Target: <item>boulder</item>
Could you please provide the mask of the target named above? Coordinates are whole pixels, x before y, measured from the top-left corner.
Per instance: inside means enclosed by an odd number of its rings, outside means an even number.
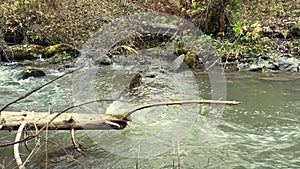
[[[300,62],[298,59],[294,58],[293,58],[280,57],[275,59],[279,66],[280,71],[281,70],[293,72],[299,72]]]
[[[62,56],[67,54],[68,55],[72,57],[72,58],[77,57],[80,53],[78,49],[71,45],[62,43],[63,44],[58,44],[49,46],[44,49],[43,52],[43,57],[46,58],[51,58],[55,56]]]
[[[18,80],[30,78],[28,77],[42,77],[46,75],[45,72],[42,71],[42,70],[34,68],[29,68],[31,69],[24,70],[20,72],[17,76],[17,78]]]
[[[43,46],[32,44],[28,44],[30,45],[22,45],[6,46],[3,51],[3,53],[1,56],[1,61],[15,61],[32,60],[37,59],[42,52],[44,48]]]

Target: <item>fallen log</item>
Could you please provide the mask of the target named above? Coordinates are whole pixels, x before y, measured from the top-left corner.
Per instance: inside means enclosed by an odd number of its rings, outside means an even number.
[[[1,112],[0,119],[0,130],[17,130],[22,123],[26,122],[26,129],[45,129],[46,125],[48,130],[104,130],[115,129],[120,130],[125,128],[130,120],[129,116],[135,112],[144,109],[152,107],[161,106],[177,105],[190,104],[214,104],[235,105],[240,104],[240,102],[232,101],[205,100],[188,100],[186,101],[179,101],[156,103],[150,104],[139,107],[135,109],[124,114],[105,114],[71,113],[62,113],[66,110],[59,113],[33,112],[11,112],[5,111]],[[73,106],[65,110],[70,109],[77,106]],[[86,103],[92,103],[91,101]],[[87,104],[84,103],[80,105]]]
[[[127,125],[127,121],[122,119],[122,115],[102,114],[95,114],[73,113],[64,113],[60,114],[56,113],[38,112],[13,112],[3,111],[0,116],[0,130],[17,130],[24,121],[27,129],[41,129],[47,125],[47,130],[69,130],[73,129],[78,130],[100,130],[119,129],[117,130],[124,129]]]

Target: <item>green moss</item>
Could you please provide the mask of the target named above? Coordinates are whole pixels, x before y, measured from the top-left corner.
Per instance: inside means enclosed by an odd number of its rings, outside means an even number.
[[[58,44],[50,46],[48,46],[48,47],[44,49],[43,54],[44,57],[46,58],[50,58],[54,56],[63,55],[65,55],[67,52],[70,56],[75,57],[77,57],[79,54],[80,53],[78,49],[68,44],[67,44],[61,43],[63,44]]]
[[[179,56],[182,54],[187,54],[189,50],[188,48],[182,47],[181,48],[177,48],[175,53],[178,57]]]
[[[112,114],[112,116],[118,119],[122,119],[127,115],[125,114]],[[131,118],[129,117],[126,119],[129,121],[131,121]]]
[[[28,45],[24,45],[27,46],[28,51],[29,51],[33,54],[37,55],[41,53],[42,53],[42,52],[44,48],[45,47],[38,45],[34,44],[30,44]]]
[[[31,69],[24,70],[20,73],[18,78],[21,79],[26,79],[30,77],[42,77],[46,75],[42,70],[33,68],[29,68]]]
[[[184,58],[184,62],[188,65],[188,67],[192,68],[196,66],[197,62],[197,57],[196,52],[192,51],[188,51]]]
[[[42,53],[43,47],[39,45],[31,44],[29,45],[21,45],[9,46],[6,48],[4,50],[7,59],[13,61],[28,60],[32,60],[37,59],[37,56]]]

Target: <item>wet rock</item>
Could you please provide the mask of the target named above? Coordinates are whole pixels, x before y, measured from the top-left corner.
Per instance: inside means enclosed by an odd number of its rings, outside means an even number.
[[[278,68],[278,67],[277,63],[273,62],[274,61],[267,59],[269,60],[267,60],[260,58],[259,59],[257,62],[250,65],[247,70],[251,71],[260,72],[264,72],[272,70],[277,70]]]
[[[183,54],[179,56],[170,64],[170,69],[172,72],[176,72],[179,68],[183,66],[183,63],[185,55]]]
[[[130,83],[129,88],[130,90],[140,86],[142,82],[142,77],[140,73],[136,73],[132,79]]]
[[[240,71],[246,70],[249,66],[249,64],[247,63],[238,63],[237,65],[237,69]]]
[[[3,53],[1,56],[1,60],[4,61],[18,61],[29,60],[33,60],[39,58],[39,56],[44,48],[43,46],[32,44],[28,44],[30,45],[22,45],[6,46],[4,50],[3,49]]]
[[[111,65],[113,63],[112,59],[106,56],[104,57],[100,57],[99,59],[95,60],[95,64],[100,65]]]
[[[17,75],[17,79],[26,79],[30,77],[42,77],[46,75],[45,72],[42,71],[42,70],[34,68],[29,68],[31,69],[24,70]]]
[[[280,57],[275,59],[279,66],[280,71],[281,70],[293,72],[299,72],[300,62],[298,59],[294,58],[293,58]]]
[[[250,71],[257,72],[261,72],[266,68],[262,65],[252,64],[252,66],[251,64],[247,70]]]
[[[238,70],[238,62],[226,62],[222,64],[222,65],[226,71],[234,71]]]

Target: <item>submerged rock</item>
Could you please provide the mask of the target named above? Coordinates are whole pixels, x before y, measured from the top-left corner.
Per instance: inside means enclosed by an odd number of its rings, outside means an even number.
[[[42,70],[34,68],[29,68],[31,69],[24,70],[17,75],[17,79],[19,80],[24,79],[26,79],[30,77],[42,77],[46,75],[45,72],[42,71]]]

